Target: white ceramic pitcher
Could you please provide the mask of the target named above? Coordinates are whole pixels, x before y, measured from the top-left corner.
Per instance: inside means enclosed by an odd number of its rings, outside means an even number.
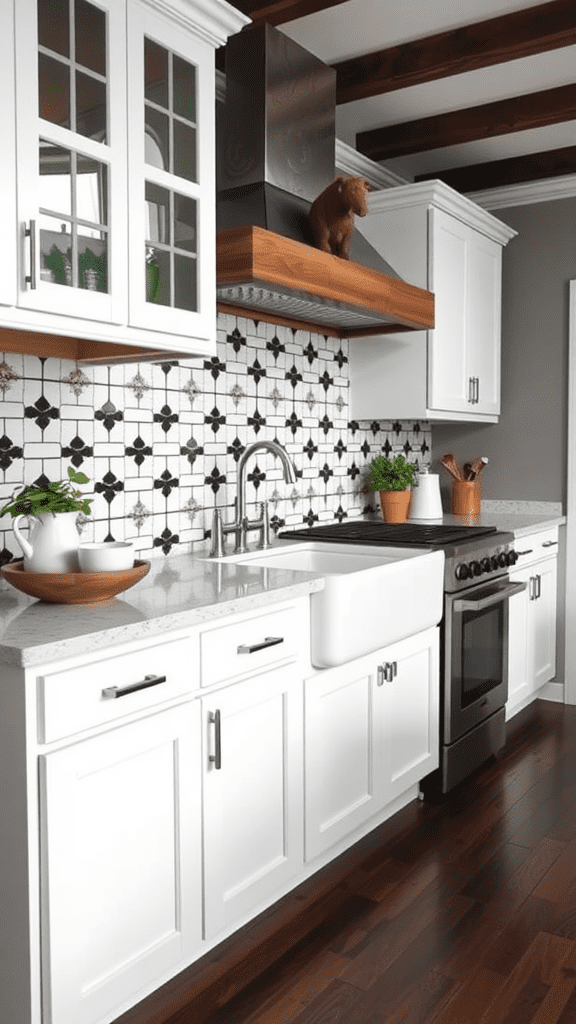
[[[24,515],[16,516],[13,521],[13,532],[24,556],[24,570],[29,572],[46,573],[79,572],[78,549],[80,538],[76,524],[78,511],[54,513],[49,512],[33,517]],[[22,520],[28,520],[30,531],[28,540],[20,533],[19,525]]]

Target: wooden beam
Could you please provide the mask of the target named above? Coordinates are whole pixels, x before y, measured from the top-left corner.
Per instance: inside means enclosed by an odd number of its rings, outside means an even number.
[[[572,0],[553,0],[534,7],[487,20],[339,62],[333,65],[337,73],[337,103],[341,104],[497,64],[576,43],[576,3]]]
[[[464,193],[513,184],[544,179],[576,173],[576,145],[559,149],[445,170],[417,176],[414,180],[419,181],[440,179],[458,191]]]
[[[273,25],[282,24],[305,16],[323,11],[348,1],[346,0],[235,0],[234,6],[243,13],[252,18],[254,24],[267,23]]]
[[[529,94],[394,125],[357,133],[356,148],[365,155],[375,160],[381,160],[446,147],[520,131],[533,129],[576,119],[576,84],[571,84],[536,93]]]

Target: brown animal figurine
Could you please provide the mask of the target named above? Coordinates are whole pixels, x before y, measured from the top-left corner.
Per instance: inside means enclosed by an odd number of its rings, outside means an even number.
[[[315,199],[310,210],[309,217],[316,245],[321,250],[348,260],[351,239],[354,228],[354,215],[365,216],[367,212],[367,198],[369,187],[368,181],[361,177],[345,178],[340,176]]]

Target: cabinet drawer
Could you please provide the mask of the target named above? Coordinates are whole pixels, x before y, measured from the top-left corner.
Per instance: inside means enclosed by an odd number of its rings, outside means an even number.
[[[92,660],[53,671],[48,667],[44,673],[37,676],[39,716],[39,742],[48,742],[118,719],[164,702],[193,690],[198,687],[198,659],[195,639],[186,637],[129,651],[95,653]]]
[[[514,546],[519,557],[517,564],[518,568],[543,558],[557,555],[559,542],[558,527],[554,526],[538,532],[520,536],[515,539]]]
[[[201,686],[206,687],[225,682],[248,674],[252,675],[275,664],[295,657],[308,641],[308,623],[303,619],[302,608],[296,604],[276,607],[268,613],[256,615],[203,631],[200,638]],[[308,614],[308,603],[305,607]]]

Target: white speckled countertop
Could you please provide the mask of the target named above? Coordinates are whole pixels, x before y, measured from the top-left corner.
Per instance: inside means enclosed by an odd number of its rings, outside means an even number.
[[[152,560],[149,575],[124,594],[111,601],[86,605],[51,605],[26,597],[2,581],[0,589],[0,660],[8,664],[26,666],[105,649],[109,646],[148,638],[215,619],[316,592],[324,587],[320,574],[217,562],[206,559],[207,550],[192,554]],[[513,502],[484,500],[481,515],[470,519],[445,514],[444,523],[456,524],[491,525],[519,536],[565,523],[560,504],[541,502]]]
[[[247,611],[318,591],[324,586],[323,577],[313,573],[227,564],[206,560],[202,553],[152,560],[149,574],[135,586],[111,601],[81,605],[48,604],[27,597],[5,583],[0,593],[0,661],[14,665],[26,666],[105,649],[109,646],[148,638],[239,612]]]
[[[445,515],[443,521],[448,524],[459,524],[468,520],[472,525],[491,526],[496,526],[499,530],[514,533],[516,537],[543,530],[555,526],[565,525],[566,518],[562,513],[561,503],[543,502],[493,500],[483,499],[480,516],[472,517],[469,520],[461,516]]]

